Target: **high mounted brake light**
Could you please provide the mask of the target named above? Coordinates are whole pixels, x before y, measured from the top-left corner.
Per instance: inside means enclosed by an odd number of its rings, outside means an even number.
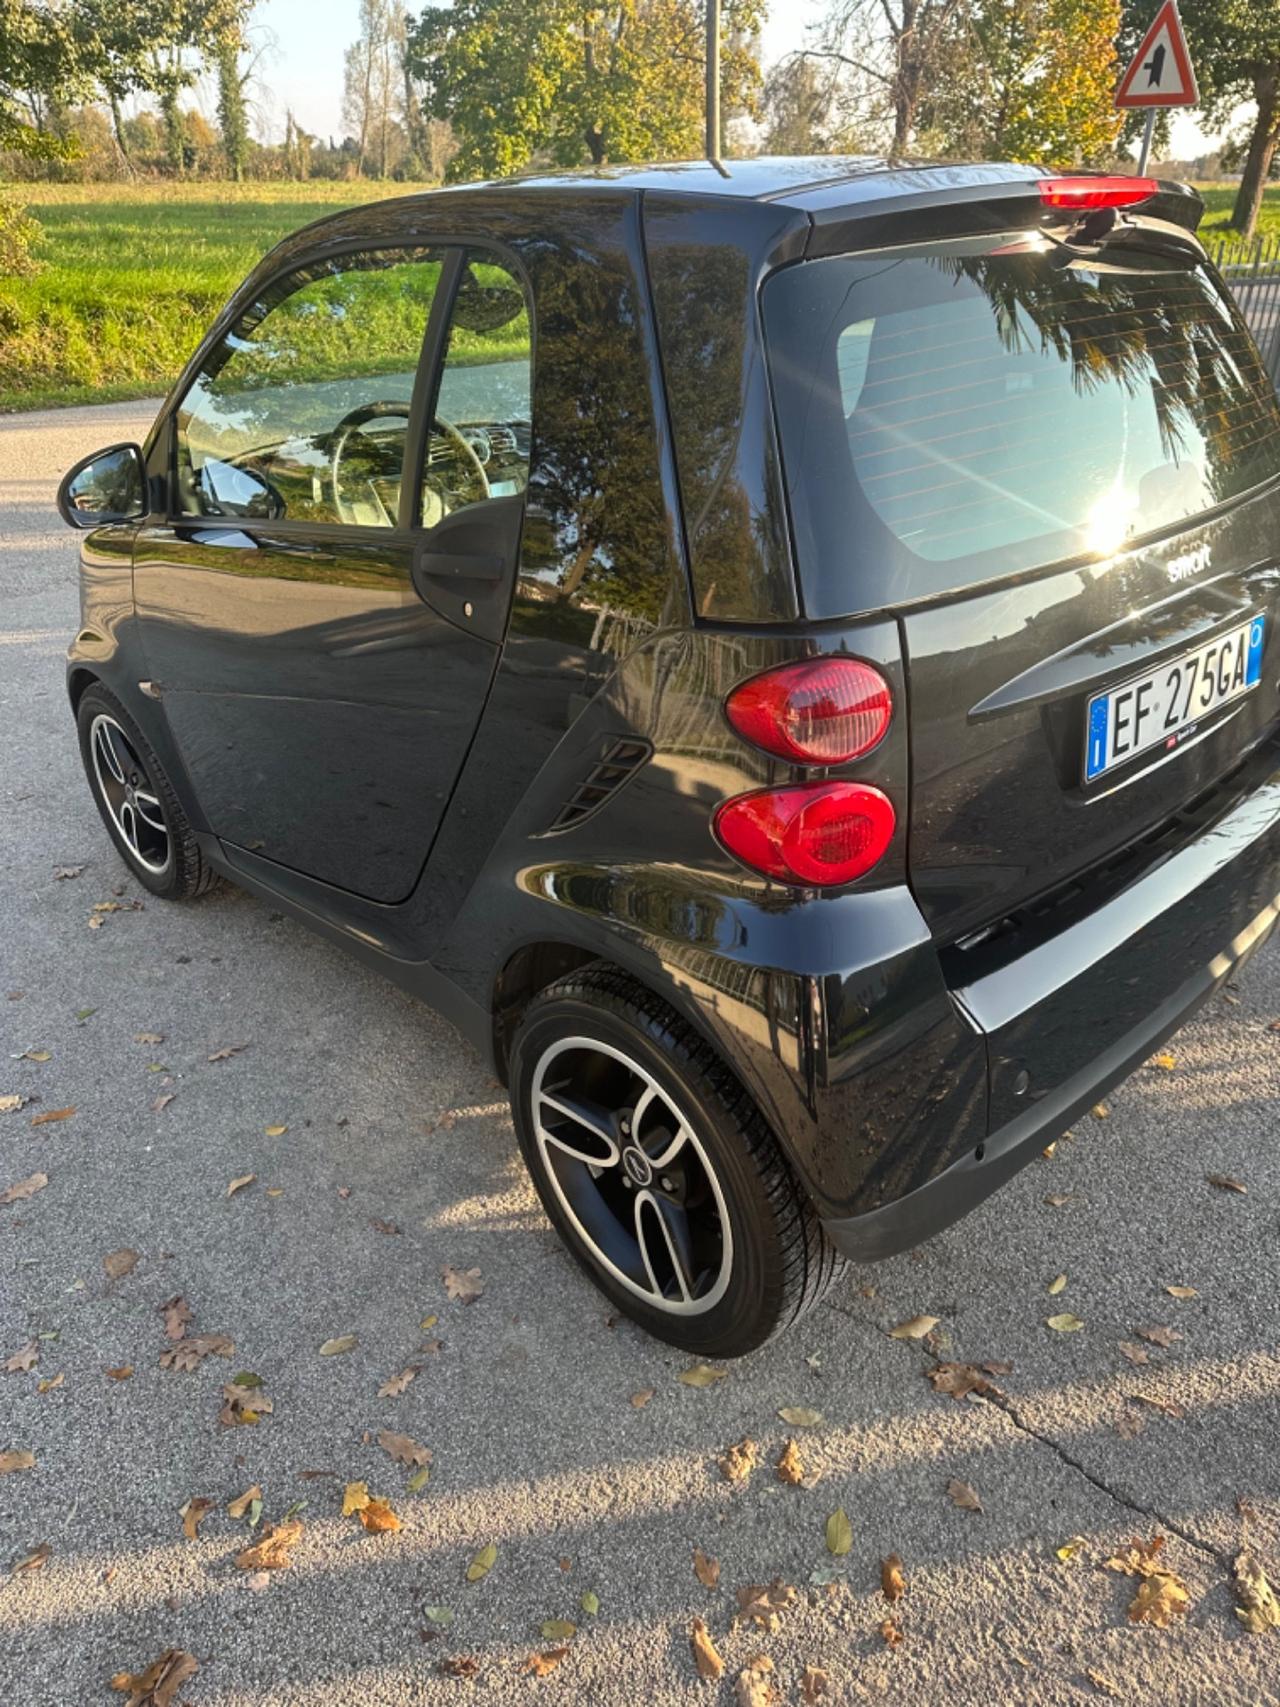
[[[1145,201],[1157,193],[1159,186],[1156,180],[1148,177],[1114,176],[1077,176],[1040,180],[1037,186],[1043,203],[1049,207],[1067,211],[1130,206]]]

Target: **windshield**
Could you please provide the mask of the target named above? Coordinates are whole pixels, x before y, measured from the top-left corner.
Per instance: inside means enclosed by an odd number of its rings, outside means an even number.
[[[1000,253],[963,243],[933,250],[815,260],[781,271],[765,285],[764,315],[796,543],[810,615],[831,615],[951,588],[1083,554],[1107,557],[1138,536],[1179,523],[1240,494],[1280,471],[1280,408],[1247,331],[1220,283],[1206,269],[1148,255],[1066,266],[1054,265],[1054,252]]]

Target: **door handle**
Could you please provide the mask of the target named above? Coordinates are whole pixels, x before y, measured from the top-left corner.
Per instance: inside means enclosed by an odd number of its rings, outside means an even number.
[[[502,579],[506,570],[506,560],[502,554],[474,551],[424,548],[419,550],[415,559],[415,575],[429,579],[466,580],[496,582]]]

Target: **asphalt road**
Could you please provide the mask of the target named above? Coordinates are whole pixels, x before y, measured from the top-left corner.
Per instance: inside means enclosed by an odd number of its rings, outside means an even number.
[[[3,1093],[39,1099],[0,1118],[0,1187],[46,1172],[39,1194],[0,1207],[0,1362],[36,1337],[37,1366],[0,1376],[0,1449],[32,1451],[36,1468],[0,1475],[0,1567],[48,1543],[46,1563],[0,1580],[0,1700],[35,1707],[114,1701],[107,1680],[179,1647],[200,1663],[177,1697],[197,1707],[381,1707],[461,1701],[682,1705],[733,1701],[737,1672],[763,1652],[785,1702],[799,1701],[806,1664],[830,1673],[829,1701],[1070,1703],[1260,1703],[1280,1700],[1280,1632],[1250,1636],[1235,1619],[1229,1573],[1243,1535],[1280,1580],[1280,1291],[1276,1284],[1280,962],[1273,948],[1173,1044],[1174,1068],[1150,1067],[977,1214],[915,1254],[854,1274],[801,1329],[699,1391],[676,1380],[688,1360],[616,1322],[548,1232],[520,1166],[501,1092],[445,1023],[260,903],[229,888],[196,904],[92,914],[97,903],[135,897],[90,804],[62,691],[62,650],[76,623],[74,548],[51,509],[56,478],[78,454],[142,428],[137,405],[0,419],[0,650]],[[1128,1622],[1136,1581],[1101,1567],[1117,1546],[1158,1534],[1191,1602],[1168,1630]],[[952,1400],[929,1386],[930,1351],[885,1331],[919,1312],[937,1316],[943,1357],[1012,1362],[997,1399]],[[255,1483],[268,1521],[305,1499],[292,1567],[258,1578],[233,1563],[251,1537],[225,1506]],[[162,1369],[162,1303],[180,1293],[203,1331],[236,1343],[191,1373]],[[219,1427],[220,1386],[238,1370],[259,1374],[275,1407],[256,1427]],[[773,1630],[733,1625],[737,1588],[778,1578],[799,1590]],[[392,1502],[403,1528],[376,1535],[340,1513],[342,1484],[356,1479]],[[430,1481],[417,1493],[375,1439],[389,1428],[431,1449]],[[522,1670],[554,1617],[580,1626],[559,1665],[543,1679]],[[728,1668],[720,1684],[697,1679],[688,1635],[702,1616]],[[722,1479],[716,1455],[749,1435],[763,1462],[744,1484]],[[480,1268],[484,1294],[468,1306],[446,1298],[441,1267]],[[770,1466],[792,1433],[815,1486],[784,1487]],[[880,1592],[881,1559],[899,1554],[908,1588],[892,1609]],[[823,1532],[837,1506],[851,1519],[852,1550],[832,1559]],[[195,1539],[184,1538],[178,1510],[194,1496],[215,1502]],[[820,1410],[820,1426],[792,1430],[776,1415],[786,1405]],[[379,1399],[378,1386],[414,1362],[422,1369],[400,1397]],[[695,1546],[721,1562],[715,1592],[693,1576]],[[498,1552],[487,1578],[465,1582],[467,1562],[489,1542]],[[980,1514],[951,1503],[949,1478],[977,1489]],[[110,1279],[103,1258],[136,1251],[132,1272]],[[460,1657],[479,1665],[473,1682],[437,1670]],[[1181,1336],[1162,1349],[1134,1332],[1164,1326]],[[349,1333],[357,1349],[321,1357],[321,1342]],[[1082,1330],[1051,1332],[1045,1318],[1070,1310]],[[1245,1196],[1206,1184],[1211,1173],[1236,1176]],[[1127,1362],[1119,1342],[1144,1345],[1148,1364]],[[890,1611],[902,1630],[895,1647],[879,1631]]]

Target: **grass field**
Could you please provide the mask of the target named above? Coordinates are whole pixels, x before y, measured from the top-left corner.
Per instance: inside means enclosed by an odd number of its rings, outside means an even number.
[[[1207,207],[1200,229],[1202,238],[1212,241],[1222,238],[1231,238],[1235,235],[1227,228],[1236,193],[1236,185],[1202,185],[1199,189]],[[1257,230],[1265,239],[1280,236],[1280,184],[1266,190]]]
[[[261,255],[282,237],[330,211],[412,190],[413,186],[347,183],[92,185],[22,186],[22,196],[45,230],[37,254],[45,268],[31,279],[0,281],[0,410],[151,395],[165,389],[190,355],[211,318]]]
[[[33,279],[0,281],[0,410],[143,396],[163,391],[183,365],[212,316],[258,258],[281,237],[327,212],[412,188],[356,181],[352,183],[29,185],[20,192],[45,229],[38,255],[46,267]],[[1203,188],[1208,211],[1202,230],[1210,238],[1224,236],[1235,191],[1233,185]],[[1260,230],[1280,235],[1279,185],[1267,191]]]

